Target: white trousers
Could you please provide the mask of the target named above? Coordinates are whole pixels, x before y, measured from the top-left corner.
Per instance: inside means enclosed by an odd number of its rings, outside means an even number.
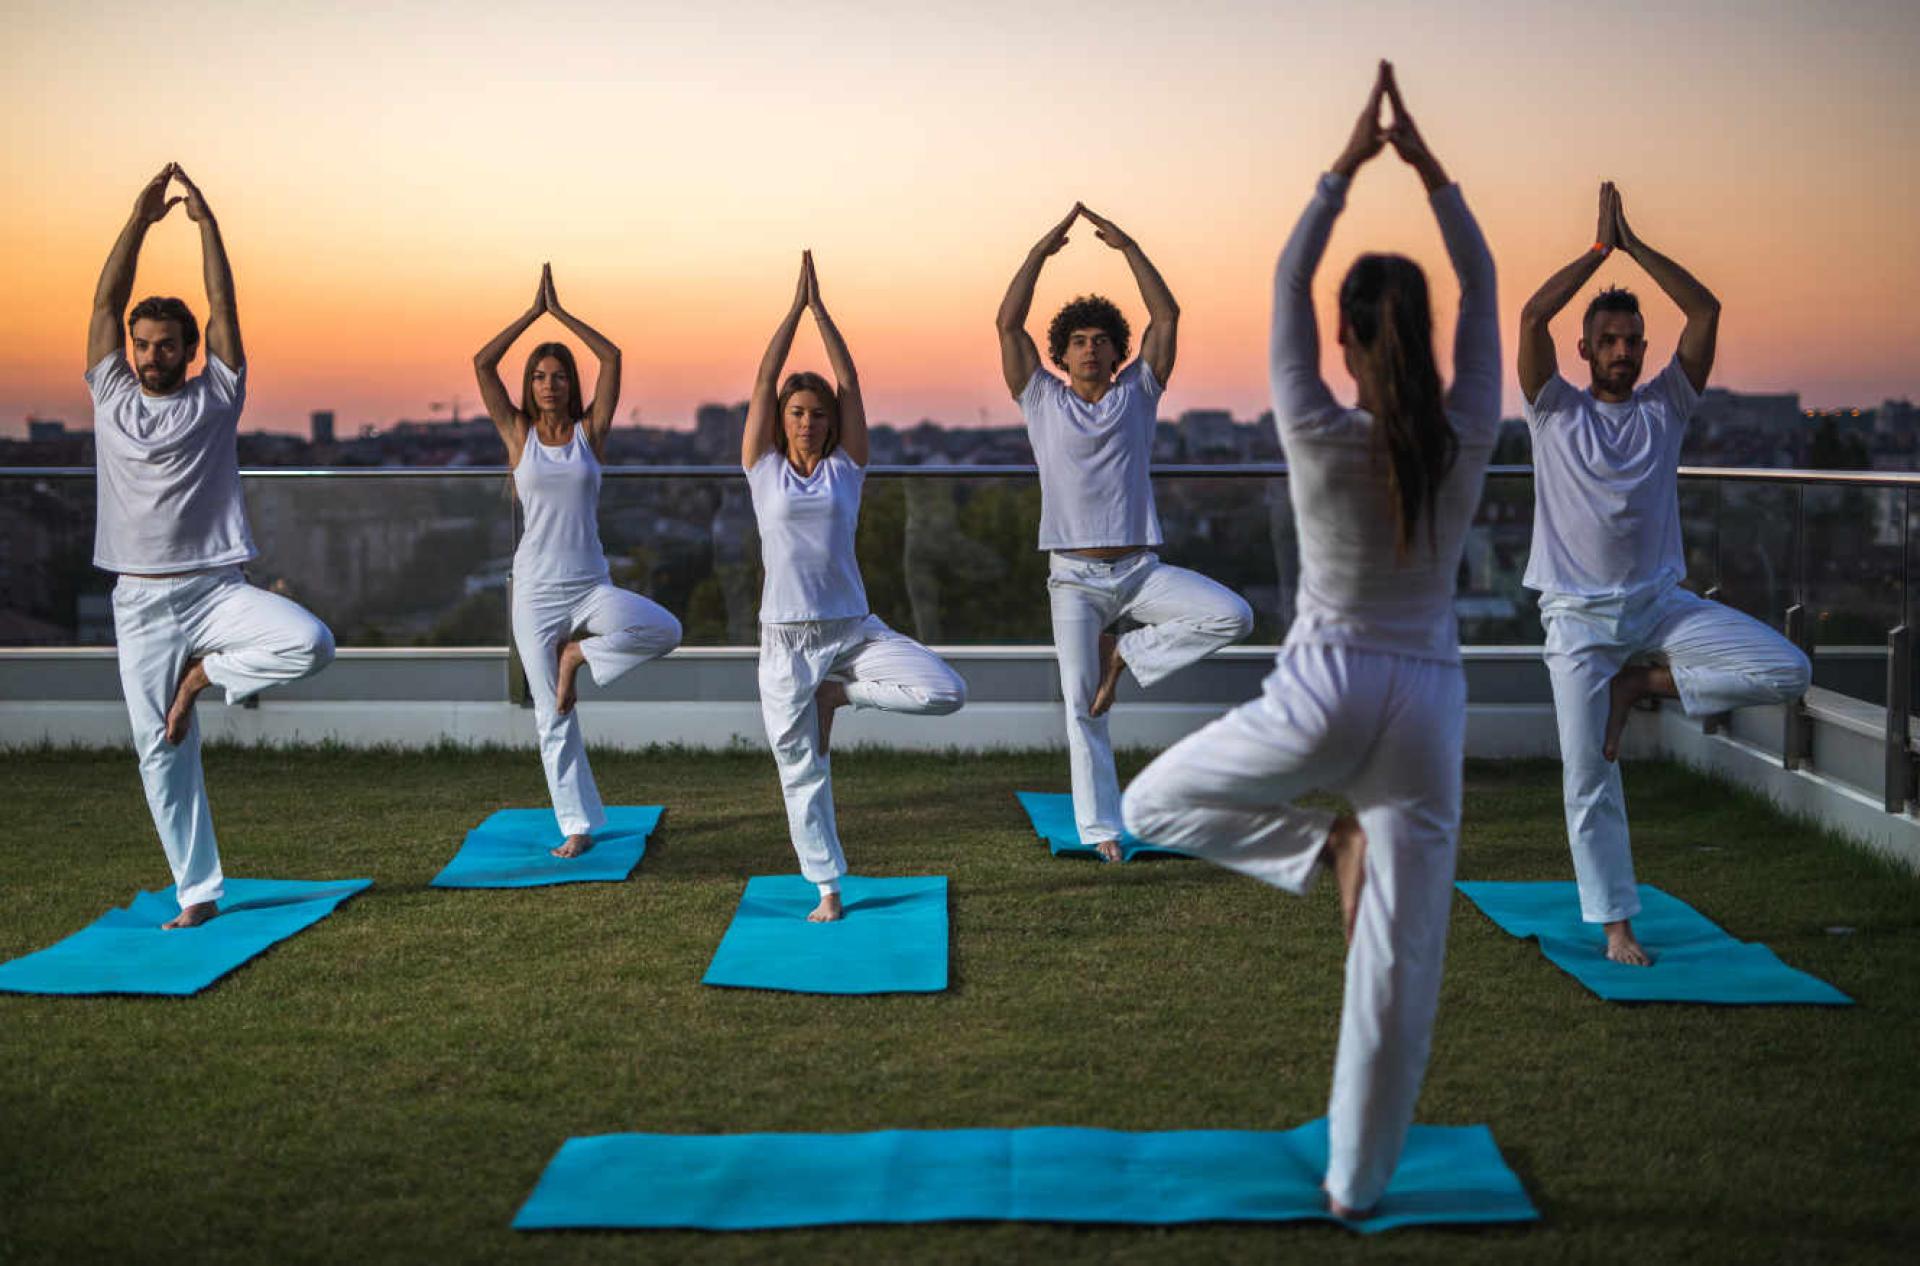
[[[564,836],[590,834],[606,824],[605,810],[589,765],[577,707],[563,715],[557,712],[558,649],[563,643],[580,633],[586,668],[597,684],[606,685],[643,663],[666,654],[679,645],[682,632],[679,620],[653,601],[603,580],[567,582],[527,582],[517,579],[513,587],[511,618],[514,640],[531,695],[541,756],[559,829]]]
[[[832,804],[830,757],[820,751],[815,691],[829,678],[844,683],[851,706],[914,715],[946,715],[959,709],[967,698],[964,680],[934,653],[871,615],[833,620],[762,624],[758,677],[763,717],[780,776],[793,845],[804,877],[826,893],[838,891],[838,881],[847,871]]]
[[[1294,798],[1315,788],[1348,797],[1368,838],[1364,885],[1345,973],[1345,994],[1329,1110],[1331,1143],[1327,1190],[1340,1203],[1363,1210],[1377,1202],[1398,1162],[1424,1078],[1439,993],[1458,840],[1466,696],[1464,673],[1458,664],[1319,645],[1284,646],[1260,696],[1189,736],[1156,759],[1128,788],[1123,805],[1127,829],[1159,845],[1185,851],[1294,893],[1304,892],[1314,876],[1334,815],[1292,805]]]
[[[1546,593],[1539,604],[1545,632],[1545,661],[1551,675],[1562,762],[1565,817],[1585,922],[1612,922],[1633,917],[1640,909],[1631,855],[1620,766],[1601,755],[1613,677],[1636,655],[1653,654],[1667,661],[1685,714],[1697,718],[1751,705],[1789,701],[1804,693],[1811,679],[1808,658],[1787,639],[1759,621],[1728,606],[1702,598],[1676,586],[1640,598],[1590,600]]]
[[[228,704],[239,702],[270,686],[299,680],[322,670],[334,657],[333,636],[322,622],[290,599],[247,584],[238,565],[170,579],[120,575],[112,593],[118,664],[147,802],[172,872],[181,907],[221,899],[224,882],[203,775],[197,714],[190,720],[185,738],[176,746],[165,741],[165,719],[189,660],[198,657],[211,683],[225,689]]]
[[[1120,791],[1113,761],[1107,717],[1088,714],[1102,674],[1098,645],[1101,632],[1123,616],[1141,623],[1119,639],[1120,654],[1140,686],[1149,686],[1220,648],[1246,638],[1254,624],[1249,605],[1232,590],[1197,573],[1162,563],[1154,552],[1144,551],[1108,563],[1058,552],[1052,553],[1048,589],[1065,712],[1075,819],[1083,845],[1119,839],[1122,833]]]

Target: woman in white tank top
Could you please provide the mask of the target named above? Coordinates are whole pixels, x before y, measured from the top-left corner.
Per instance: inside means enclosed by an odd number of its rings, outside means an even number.
[[[804,256],[793,302],[762,358],[743,435],[742,454],[761,540],[765,579],[761,600],[759,682],[763,716],[780,774],[792,840],[804,877],[817,885],[821,900],[809,920],[826,923],[843,917],[839,880],[847,873],[831,799],[829,740],[834,712],[843,705],[922,715],[944,715],[965,702],[965,683],[942,659],[871,615],[855,551],[859,505],[868,457],[868,437],[858,380],[849,351],[820,298],[809,251]],[[812,372],[780,378],[799,320],[810,309],[819,329],[839,388]]]
[[[566,311],[557,299],[549,269],[545,268],[532,306],[475,356],[475,371],[483,398],[503,441],[526,525],[512,564],[512,629],[533,701],[540,749],[562,842],[552,853],[566,859],[585,853],[607,817],[587,760],[575,707],[575,676],[583,664],[601,686],[678,646],[682,630],[675,617],[648,599],[613,585],[596,526],[601,460],[620,392],[620,352],[610,341]],[[542,314],[550,314],[586,343],[600,363],[595,398],[585,409],[573,352],[562,342],[539,343],[527,358],[520,404],[511,401],[496,368],[507,350]]]

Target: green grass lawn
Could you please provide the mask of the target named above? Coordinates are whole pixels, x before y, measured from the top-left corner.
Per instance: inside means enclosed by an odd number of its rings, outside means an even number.
[[[428,889],[466,827],[498,807],[546,803],[534,754],[215,750],[206,761],[229,875],[377,880],[338,912],[190,1000],[0,997],[0,1261],[995,1260],[1665,1261],[1904,1260],[1920,1237],[1920,882],[1720,784],[1659,764],[1627,771],[1640,875],[1857,998],[1851,1009],[1607,1005],[1457,899],[1443,999],[1421,1121],[1488,1124],[1544,1215],[1536,1226],[1478,1231],[1408,1230],[1366,1240],[1324,1225],[1138,1229],[970,1224],[758,1233],[514,1234],[508,1222],[563,1138],[614,1131],[733,1132],[1068,1124],[1131,1129],[1288,1128],[1324,1113],[1340,998],[1342,951],[1331,884],[1299,901],[1199,863],[1160,860],[1115,867],[1049,858],[1013,803],[1015,788],[1065,789],[1064,755],[837,756],[841,829],[856,873],[950,875],[953,987],[943,995],[835,999],[703,988],[698,982],[749,875],[793,870],[773,764],[765,754],[597,754],[595,767],[609,802],[667,804],[666,828],[631,882],[503,891]],[[129,753],[14,752],[0,762],[0,959],[41,948],[167,878]],[[1461,878],[1556,879],[1570,876],[1554,766],[1504,762],[1469,767]]]

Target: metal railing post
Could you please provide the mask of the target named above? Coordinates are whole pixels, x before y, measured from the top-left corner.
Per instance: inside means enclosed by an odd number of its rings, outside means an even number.
[[[1731,719],[1731,712],[1720,712],[1705,715],[1701,721],[1702,733],[1708,735],[1717,734],[1729,727]],[[1720,587],[1717,583],[1701,594],[1707,601],[1722,602]],[[1717,539],[1718,533],[1716,528],[1716,559],[1717,557]]]
[[[1807,763],[1811,755],[1811,732],[1803,699],[1795,699],[1786,704],[1781,756],[1783,770],[1797,770]],[[1812,628],[1803,605],[1796,603],[1786,611],[1785,636],[1806,655],[1811,665],[1814,652]]]
[[[1885,780],[1884,805],[1887,813],[1905,813],[1915,798],[1915,763],[1911,747],[1909,700],[1910,696],[1912,643],[1908,627],[1903,624],[1889,631],[1888,639],[1887,698],[1885,712]]]

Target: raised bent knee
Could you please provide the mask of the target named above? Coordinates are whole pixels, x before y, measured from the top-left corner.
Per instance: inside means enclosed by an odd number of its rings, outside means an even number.
[[[1140,839],[1157,839],[1167,834],[1165,828],[1171,816],[1171,808],[1164,802],[1148,773],[1144,773],[1128,786],[1122,796],[1122,823],[1128,833]]]
[[[929,715],[947,715],[959,710],[967,701],[967,689],[965,681],[954,673],[948,682],[929,690],[926,695],[925,712]]]
[[[1775,673],[1776,685],[1783,700],[1794,700],[1805,694],[1811,683],[1811,665],[1807,655],[1797,647],[1789,646],[1793,653],[1791,659]]]
[[[331,664],[336,655],[336,646],[334,638],[328,626],[316,619],[308,635],[296,649],[295,653],[303,676],[315,674]]]
[[[1233,594],[1236,605],[1231,611],[1223,611],[1215,620],[1211,631],[1231,642],[1239,642],[1250,636],[1254,626],[1254,614],[1249,604],[1237,594]]]

